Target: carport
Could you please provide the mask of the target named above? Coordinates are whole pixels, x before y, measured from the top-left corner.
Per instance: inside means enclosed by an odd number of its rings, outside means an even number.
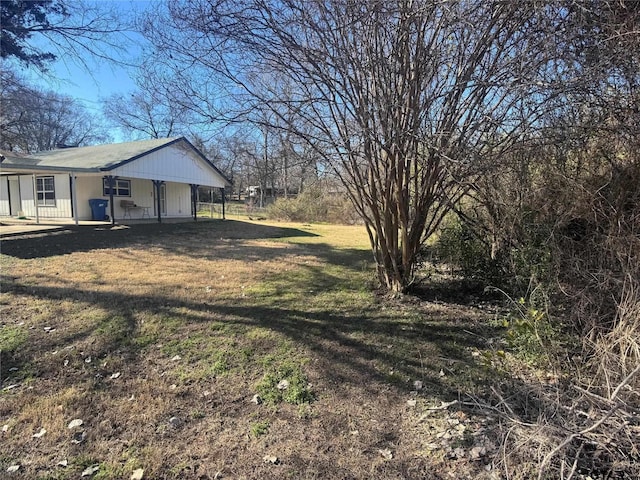
[[[91,200],[104,200],[111,224],[133,214],[152,216],[160,223],[166,218],[197,218],[197,194],[199,186],[219,189],[224,212],[225,188],[232,183],[221,171],[184,137],[169,139],[155,139],[124,143],[60,149],[28,155],[11,152],[1,152],[0,216],[13,217],[34,217],[37,224],[44,218],[48,219],[81,221],[95,219],[90,204]]]

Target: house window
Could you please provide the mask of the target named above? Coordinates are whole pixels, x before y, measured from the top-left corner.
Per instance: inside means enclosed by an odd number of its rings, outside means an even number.
[[[114,179],[113,195],[118,196],[131,197],[131,181],[123,179]],[[110,191],[109,182],[107,178],[103,178],[103,196],[110,196]]]
[[[55,184],[53,176],[42,176],[36,178],[37,202],[38,206],[54,206],[54,208],[56,204],[55,193]]]

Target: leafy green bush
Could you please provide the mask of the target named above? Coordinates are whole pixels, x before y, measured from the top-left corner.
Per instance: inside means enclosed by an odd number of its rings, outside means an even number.
[[[441,262],[448,264],[452,269],[456,269],[465,277],[484,280],[492,279],[498,274],[499,266],[490,258],[490,251],[486,243],[482,242],[469,226],[464,223],[457,217],[450,217],[441,228],[433,249],[437,259]]]
[[[502,320],[502,326],[507,328],[506,339],[510,350],[519,358],[533,365],[542,365],[548,363],[553,353],[560,345],[560,329],[552,321],[543,309],[536,308],[522,296],[518,301],[516,306],[507,317]]]

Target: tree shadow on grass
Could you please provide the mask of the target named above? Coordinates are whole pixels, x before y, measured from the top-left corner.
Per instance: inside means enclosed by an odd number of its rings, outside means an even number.
[[[432,279],[417,286],[410,292],[421,301],[457,305],[465,307],[484,305],[494,307],[505,300],[505,296],[498,289],[492,288],[487,288],[486,283],[473,279],[446,276],[438,279]]]
[[[110,227],[76,226],[50,232],[9,237],[2,240],[0,252],[5,255],[22,259],[44,258],[78,252],[85,252],[106,248],[115,248],[139,245],[156,245],[161,246],[167,242],[175,242],[178,237],[188,240],[191,235],[195,238],[204,236],[212,247],[222,239],[231,240],[249,240],[275,238],[306,237],[316,237],[314,233],[294,228],[270,226],[230,220],[218,220],[192,223],[154,224],[144,224]],[[203,253],[201,248],[199,254]]]
[[[475,383],[491,374],[476,364],[470,352],[483,346],[487,328],[461,308],[454,314],[437,304],[428,309],[416,302],[373,301],[361,284],[369,272],[363,264],[370,256],[369,251],[335,248],[325,243],[288,242],[286,237],[311,236],[310,232],[244,224],[231,231],[216,231],[217,221],[210,224],[157,226],[140,235],[104,236],[110,240],[96,240],[91,248],[131,247],[107,252],[144,269],[144,264],[136,264],[140,246],[151,245],[155,251],[143,260],[151,263],[165,253],[179,256],[171,260],[155,292],[138,295],[104,282],[97,267],[95,279],[78,286],[73,275],[56,280],[55,272],[28,278],[7,276],[2,288],[18,306],[32,300],[46,308],[73,303],[68,312],[76,318],[73,329],[65,329],[65,310],[55,319],[57,331],[51,334],[42,332],[43,320],[33,322],[38,328],[16,360],[19,368],[31,369],[44,395],[52,385],[74,385],[90,403],[81,410],[114,416],[106,397],[125,398],[138,391],[133,377],[161,387],[153,391],[186,396],[175,402],[180,408],[202,404],[202,390],[220,389],[220,399],[215,400],[216,415],[246,416],[252,387],[263,373],[266,356],[289,361],[308,360],[303,368],[317,395],[318,409],[328,417],[309,422],[323,443],[331,443],[331,434],[343,435],[353,405],[366,416],[356,421],[367,426],[366,412],[376,412],[376,424],[361,432],[362,459],[379,458],[378,449],[402,443],[402,416],[417,379],[425,385],[420,395],[427,401],[453,400],[476,387]],[[246,297],[215,297],[186,292],[171,276],[185,265],[196,274],[201,257],[216,259],[263,260],[276,257],[292,264],[288,271],[273,261]],[[223,378],[180,379],[178,369],[201,369],[211,359],[197,349],[216,348],[237,350],[255,349],[249,361]],[[426,456],[399,453],[394,462],[381,462],[372,473],[375,478],[425,478],[432,464]],[[343,470],[331,454],[316,456],[304,454],[293,465],[301,472],[314,473],[304,465],[317,465],[317,458],[328,458],[321,470],[330,477],[352,476],[347,463]],[[151,419],[141,426],[147,438],[157,442],[154,426],[159,420]],[[176,352],[165,349],[173,341],[184,347],[181,361],[170,360]],[[142,325],[142,319],[160,332],[154,338]],[[123,372],[119,381],[108,380],[116,369]],[[304,436],[296,437],[304,448],[310,441]],[[160,412],[168,418],[176,413],[172,408]],[[327,294],[318,301],[308,301],[314,294]],[[91,393],[109,388],[105,398]],[[87,353],[95,357],[90,364],[84,364]],[[333,418],[337,424],[335,432],[327,424]],[[176,441],[189,442],[193,437],[176,437]],[[68,252],[92,250],[85,245]],[[63,368],[63,355],[71,361]]]
[[[484,375],[471,356],[471,350],[483,347],[488,327],[470,318],[449,312],[425,311],[406,318],[392,305],[385,309],[375,305],[367,311],[358,311],[356,306],[348,304],[349,293],[344,304],[332,304],[325,308],[298,304],[314,292],[350,292],[353,288],[354,276],[326,267],[336,266],[362,271],[371,252],[354,249],[338,249],[324,243],[305,244],[285,242],[287,238],[318,236],[303,230],[233,221],[213,221],[188,224],[135,225],[129,229],[112,230],[84,227],[33,238],[15,238],[2,244],[2,253],[19,258],[37,258],[102,248],[150,246],[190,259],[221,258],[249,261],[301,255],[316,256],[322,263],[298,264],[293,260],[298,273],[294,275],[283,270],[268,280],[269,289],[255,299],[230,299],[213,303],[180,299],[165,295],[140,296],[121,291],[104,292],[73,286],[47,286],[22,284],[18,278],[6,278],[3,282],[3,291],[41,299],[74,301],[98,307],[109,313],[100,328],[109,329],[109,318],[118,318],[120,331],[99,347],[106,353],[111,349],[127,350],[134,355],[140,347],[130,340],[138,335],[135,315],[148,314],[177,318],[185,324],[218,320],[246,329],[260,327],[274,331],[307,349],[317,358],[316,366],[324,379],[333,384],[348,383],[364,388],[377,382],[391,383],[402,391],[412,388],[412,381],[419,380],[431,386],[432,393],[450,397],[456,397],[461,384],[455,375],[480,378]],[[40,351],[91,338],[97,327],[93,324],[64,338],[46,340],[37,346]],[[271,245],[259,243],[247,245],[244,240],[284,239]]]
[[[138,334],[135,316],[142,313],[178,318],[183,325],[222,320],[227,324],[246,330],[255,327],[265,328],[283,335],[293,343],[306,349],[314,357],[314,366],[320,373],[322,381],[333,388],[342,385],[352,385],[374,394],[379,393],[379,383],[390,384],[400,392],[408,393],[416,379],[422,381],[430,394],[450,399],[457,399],[468,378],[476,381],[486,374],[475,362],[470,354],[473,349],[485,347],[486,326],[463,318],[427,317],[405,320],[391,312],[365,313],[347,309],[339,312],[334,309],[307,310],[286,304],[276,305],[244,304],[240,302],[197,302],[165,297],[131,295],[125,292],[102,292],[73,288],[24,285],[12,278],[3,283],[3,291],[40,299],[81,301],[99,307],[110,313],[108,317],[118,319],[119,328],[125,329],[99,345],[101,350],[95,355],[105,355],[114,350],[127,352],[134,358],[141,347],[133,341]],[[65,345],[95,336],[96,325],[90,325],[82,331],[72,333],[66,337],[42,341],[31,354],[61,348]],[[108,328],[109,319],[101,322],[100,328]],[[456,375],[465,377],[462,382]]]
[[[89,252],[100,249],[135,248],[157,248],[166,250],[169,254],[180,255],[197,260],[210,259],[220,259],[248,261],[271,259],[288,255],[313,255],[331,264],[362,270],[371,258],[370,251],[350,248],[337,249],[325,243],[304,244],[287,242],[287,239],[319,237],[315,233],[295,228],[264,225],[231,220],[221,221],[215,220],[195,223],[169,224],[141,224],[128,227],[104,227],[80,226],[41,234],[10,237],[1,242],[0,253],[19,259],[46,258],[78,252]],[[248,249],[245,242],[253,240],[275,240],[272,245],[252,245]],[[137,261],[134,255],[130,261]]]

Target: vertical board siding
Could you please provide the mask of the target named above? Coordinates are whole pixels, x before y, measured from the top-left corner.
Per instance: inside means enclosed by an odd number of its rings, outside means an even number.
[[[195,152],[181,148],[175,144],[144,156],[111,171],[110,174],[119,176],[124,178],[131,177],[180,183],[204,185],[221,188],[225,186],[225,180],[200,158]]]
[[[89,199],[100,199],[109,200],[109,196],[103,195],[103,176],[78,176],[76,183],[77,202],[78,216],[79,220],[92,220],[92,213],[89,203]],[[39,218],[73,218],[71,195],[70,178],[68,174],[55,174],[54,179],[56,202],[56,206],[39,206],[38,212]],[[126,211],[119,204],[124,199],[133,201],[136,205],[148,207],[151,218],[155,217],[154,189],[152,180],[132,179],[120,177],[131,181],[131,197],[114,196],[114,211],[116,219],[122,220]],[[166,217],[191,217],[191,190],[189,184],[170,182],[166,182]],[[33,179],[32,175],[21,175],[13,177],[18,179],[20,184],[21,208],[25,215],[30,218],[36,218],[36,212],[34,202]],[[11,215],[8,184],[5,176],[0,184],[0,216],[7,216]],[[142,209],[136,209],[132,211],[132,219],[141,218],[143,213]],[[107,206],[107,214],[110,214],[110,206]],[[17,216],[17,211],[12,213]]]
[[[103,195],[103,183],[102,176],[93,176],[87,177],[78,175],[76,185],[78,216],[79,220],[91,220],[92,218],[91,208],[89,204],[89,199],[109,199]],[[111,207],[107,206],[107,212],[109,212]]]
[[[12,213],[10,211],[9,184],[9,176],[3,176],[0,180],[0,216],[8,216]]]
[[[37,177],[44,176],[54,176],[55,202],[55,206],[38,206],[37,216],[41,218],[71,218],[72,216],[69,175],[67,174],[55,174],[51,175],[37,175]],[[30,218],[36,218],[36,211],[33,175],[19,175],[21,202],[21,208],[25,215]]]
[[[190,199],[191,191],[189,185],[170,182],[166,183],[166,191],[167,217],[187,217],[191,216]]]

